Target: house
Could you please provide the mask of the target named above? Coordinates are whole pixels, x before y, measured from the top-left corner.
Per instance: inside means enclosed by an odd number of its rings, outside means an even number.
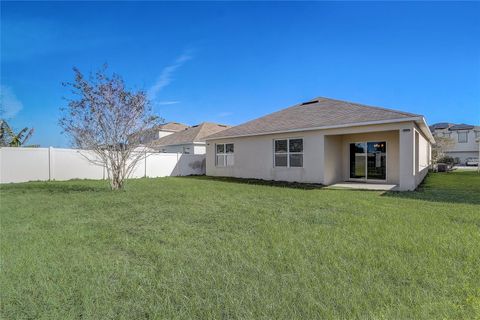
[[[161,138],[186,129],[188,126],[184,124],[175,122],[169,122],[167,123],[161,124],[149,129],[143,131],[138,134],[140,137],[140,142],[144,144],[148,144],[152,142]]]
[[[450,138],[451,142],[447,147],[445,151],[446,155],[456,159],[458,163],[465,164],[467,158],[478,158],[479,154],[479,144],[478,140],[480,137],[480,126],[464,124],[441,123],[437,123],[429,127],[434,137]]]
[[[345,181],[354,181],[368,183],[394,184],[397,190],[414,190],[423,179],[427,173],[431,157],[431,144],[435,142],[423,116],[410,113],[320,97],[279,111],[222,131],[207,137],[206,174],[210,176],[222,176],[311,183],[318,183],[329,185]]]
[[[203,122],[203,123],[189,127],[169,135],[163,137],[157,140],[152,143],[152,148],[161,152],[191,154],[205,154],[205,145],[206,147],[205,137],[222,131],[229,128],[229,126],[225,125],[207,122]]]

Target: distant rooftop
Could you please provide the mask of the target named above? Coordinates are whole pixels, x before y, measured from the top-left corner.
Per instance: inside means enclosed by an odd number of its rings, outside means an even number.
[[[449,131],[466,130],[470,130],[474,129],[475,126],[474,125],[464,124],[456,124],[443,122],[441,123],[437,123],[430,126],[430,130],[432,131],[437,130],[441,130],[448,129]]]
[[[163,131],[178,132],[188,128],[188,126],[184,124],[176,122],[170,122],[162,124],[161,124],[155,127],[155,129]]]
[[[221,124],[207,122],[203,122],[203,123],[189,127],[188,127],[181,131],[179,131],[154,141],[153,147],[160,147],[170,145],[177,145],[188,144],[196,142],[204,142],[206,137],[208,136],[230,128],[230,126]]]

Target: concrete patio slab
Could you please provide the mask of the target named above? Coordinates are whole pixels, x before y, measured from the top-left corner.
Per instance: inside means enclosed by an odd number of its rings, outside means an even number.
[[[389,184],[375,184],[371,183],[351,182],[341,182],[329,186],[326,188],[335,189],[347,189],[366,190],[370,190],[391,191],[395,191],[398,186],[399,185]]]

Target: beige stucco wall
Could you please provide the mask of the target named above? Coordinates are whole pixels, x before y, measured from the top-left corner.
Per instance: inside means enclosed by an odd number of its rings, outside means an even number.
[[[402,190],[413,190],[419,182],[415,175],[415,147],[414,130],[417,126],[412,122],[402,122],[389,124],[352,127],[265,135],[258,136],[211,140],[207,141],[206,158],[206,174],[212,176],[225,176],[271,180],[305,182],[328,184],[348,179],[349,169],[349,155],[348,142],[375,140],[387,141],[387,183],[398,184]],[[283,138],[304,138],[304,147],[303,168],[279,168],[273,166],[273,140]],[[235,143],[235,164],[231,167],[215,167],[215,143]],[[419,146],[424,149],[425,145]]]
[[[399,184],[399,130],[390,131],[366,133],[343,135],[342,144],[343,175],[342,180],[349,180],[349,162],[350,158],[349,151],[349,144],[351,143],[367,141],[385,141],[387,154],[386,167],[387,174],[386,175],[386,183],[391,184]]]

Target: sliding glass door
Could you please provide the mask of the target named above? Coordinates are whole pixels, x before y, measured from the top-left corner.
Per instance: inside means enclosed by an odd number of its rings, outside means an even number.
[[[350,143],[350,179],[367,180],[386,180],[386,141],[382,141],[378,142],[366,142]]]

